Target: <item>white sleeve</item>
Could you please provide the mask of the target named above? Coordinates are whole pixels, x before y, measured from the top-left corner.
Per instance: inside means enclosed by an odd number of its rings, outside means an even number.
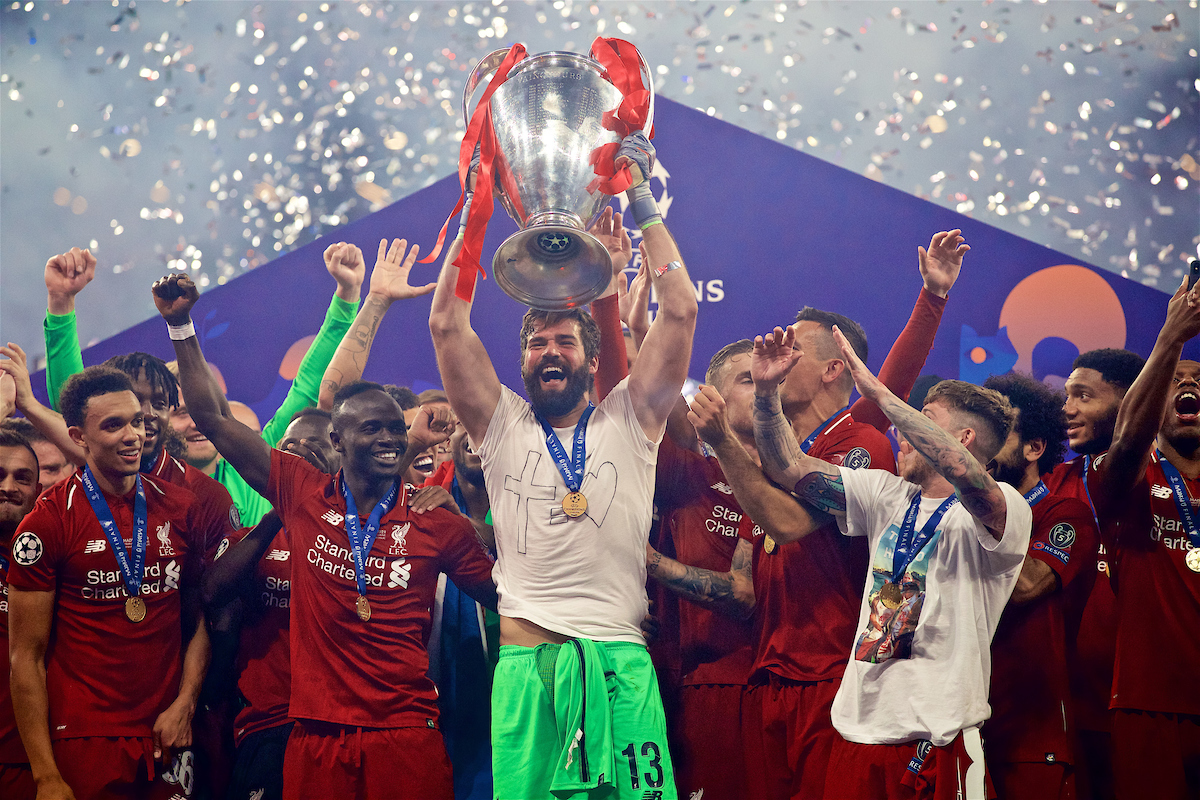
[[[1006,501],[1006,519],[1002,538],[997,540],[983,524],[976,520],[974,527],[979,543],[987,553],[988,561],[998,571],[1003,571],[1023,561],[1027,552],[1031,536],[1032,524],[1032,510],[1025,498],[1014,488],[1006,483],[998,482]]]
[[[478,443],[471,442],[472,446],[482,458],[497,446],[497,442],[512,426],[515,420],[527,406],[526,402],[512,390],[502,384],[499,398],[490,420],[483,441]]]
[[[890,507],[886,502],[880,502],[886,495],[890,495],[897,489],[903,489],[903,481],[885,470],[867,469],[854,469],[838,467],[845,492],[847,509],[845,516],[835,516],[840,531],[847,536],[869,537],[879,526],[879,510]]]
[[[639,452],[654,458],[656,453],[656,449],[662,437],[661,432],[658,441],[652,440],[647,437],[637,417],[629,390],[629,377],[625,376],[606,396],[597,410],[603,408],[605,412],[622,421],[621,430],[626,433],[630,444]]]

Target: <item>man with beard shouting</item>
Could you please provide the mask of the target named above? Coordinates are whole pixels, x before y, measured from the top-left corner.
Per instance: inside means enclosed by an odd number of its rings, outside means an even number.
[[[493,765],[495,798],[507,800],[600,790],[615,798],[676,798],[661,701],[639,623],[647,611],[645,553],[650,524],[657,449],[668,417],[686,377],[697,310],[694,290],[647,185],[654,151],[643,135],[626,138],[618,155],[635,163],[644,178],[629,191],[630,208],[639,227],[660,307],[632,370],[596,407],[587,396],[598,366],[599,330],[587,311],[528,311],[521,329],[522,374],[529,402],[501,384],[470,319],[471,302],[456,295],[461,232],[447,255],[433,301],[429,322],[444,386],[456,415],[480,456],[492,509],[498,561],[494,571],[499,597],[501,649],[493,686]]]

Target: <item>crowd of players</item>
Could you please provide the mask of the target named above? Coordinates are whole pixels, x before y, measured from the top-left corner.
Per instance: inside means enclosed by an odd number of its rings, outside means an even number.
[[[354,244],[335,243],[324,254],[338,290],[281,408],[266,424],[225,396],[219,374],[206,363],[189,316],[199,292],[186,275],[170,275],[151,287],[177,360],[133,352],[84,369],[75,328],[75,298],[94,277],[96,258],[76,248],[47,260],[46,377],[53,408],[36,400],[21,347],[0,347],[0,653],[0,798],[58,798],[620,798],[624,800],[830,798],[1193,798],[1200,795],[1200,638],[1200,363],[1180,360],[1184,343],[1200,332],[1200,297],[1185,285],[1176,292],[1149,360],[1119,349],[1080,354],[1062,394],[1020,373],[992,377],[982,386],[919,377],[968,247],[959,231],[938,232],[917,254],[921,287],[911,318],[875,377],[867,368],[863,327],[837,312],[804,307],[792,324],[720,349],[690,405],[682,396],[698,309],[682,258],[643,180],[629,190],[630,212],[641,233],[641,269],[628,287],[622,273],[634,252],[621,215],[607,210],[591,230],[614,256],[611,288],[587,310],[526,313],[519,342],[526,400],[499,383],[460,282],[461,230],[434,285],[410,285],[417,247],[383,241],[363,299],[366,259]],[[360,379],[389,306],[433,292],[429,326],[445,391],[422,394]],[[621,157],[649,176],[654,150],[639,134],[622,144]]]

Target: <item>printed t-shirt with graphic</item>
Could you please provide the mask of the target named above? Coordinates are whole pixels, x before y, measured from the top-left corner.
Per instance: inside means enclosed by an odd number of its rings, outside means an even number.
[[[1193,715],[1200,715],[1200,692],[1194,690],[1196,665],[1200,663],[1200,573],[1188,565],[1200,566],[1200,551],[1196,551],[1176,505],[1160,452],[1154,452],[1143,479],[1125,495],[1114,509],[1116,548],[1117,639],[1111,708]],[[1188,497],[1200,499],[1200,481],[1181,476]],[[1096,471],[1104,468],[1103,457],[1092,461],[1091,485],[1097,485]]]
[[[197,498],[197,512],[198,534],[202,537],[205,563],[210,563],[217,548],[224,539],[242,527],[238,510],[225,487],[199,470],[169,455],[164,448],[155,463],[146,473],[191,491]]]
[[[1089,562],[1095,565],[1096,575],[1084,608],[1078,634],[1069,642],[1068,655],[1073,677],[1071,683],[1077,722],[1080,730],[1107,731],[1110,725],[1108,707],[1110,702],[1116,647],[1116,599],[1111,581],[1112,561],[1102,539],[1098,544],[1096,559]],[[1085,480],[1085,467],[1091,460],[1085,457],[1079,457],[1060,464],[1042,478],[1052,494],[1074,498],[1086,504],[1093,516],[1094,525],[1099,526]]]
[[[9,681],[0,679],[0,764],[20,764],[27,763],[28,759],[18,732],[11,697],[11,689]],[[7,578],[11,556],[10,549],[11,542],[8,538],[0,536],[0,675],[8,676],[10,669],[8,631],[8,589]]]
[[[769,543],[758,526],[742,525],[741,536],[754,544],[753,575],[756,600],[755,621],[757,645],[753,680],[765,680],[765,671],[794,681],[819,681],[840,678],[845,670],[846,655],[853,640],[862,586],[867,570],[866,540],[844,537],[832,521],[798,541],[789,544]],[[895,463],[889,440],[875,428],[856,421],[847,410],[835,417],[815,439],[807,454],[839,467],[895,471]]]
[[[676,559],[689,566],[728,573],[739,538],[738,529],[743,519],[748,519],[734,496],[716,459],[680,447],[667,436],[659,448],[655,498],[666,534],[673,544]],[[678,608],[683,685],[711,684],[740,685],[747,682],[753,659],[753,626],[749,620],[739,620],[696,603],[683,601]]]
[[[832,707],[832,724],[846,740],[863,744],[895,744],[928,739],[936,746],[949,745],[962,730],[980,725],[989,716],[990,642],[1019,574],[1030,539],[1032,511],[1022,495],[1006,483],[999,484],[1006,501],[1006,521],[1002,538],[998,540],[958,502],[947,510],[931,539],[907,568],[902,583],[916,585],[917,591],[889,615],[882,614],[880,592],[885,581],[892,580],[893,555],[902,522],[918,487],[890,473],[877,470],[840,469],[848,508],[837,524],[847,536],[867,538],[872,553],[871,568],[863,589],[855,647]],[[917,533],[946,498],[922,498],[915,525]],[[895,646],[882,658],[874,643],[883,641],[896,624]]]
[[[1076,499],[1048,494],[1032,506],[1033,518],[1031,542],[1027,556],[1052,568],[1060,584],[1052,592],[1025,604],[1007,604],[992,642],[991,717],[984,726],[984,737],[991,752],[1010,762],[1045,762],[1050,755],[1055,763],[1073,763],[1075,721],[1071,696],[1072,673],[1066,649],[1079,633],[1080,619],[1097,573],[1094,567],[1099,536],[1090,508]]]
[[[597,406],[587,425],[584,476],[580,489],[587,502],[586,514],[571,519],[561,507],[568,489],[549,452],[544,433],[529,403],[504,386],[482,443],[471,442],[481,457],[492,512],[498,558],[494,574],[499,596],[500,615],[525,619],[561,635],[596,640],[646,644],[639,625],[647,612],[645,555],[651,521],[657,442],[647,439],[636,417],[626,377]],[[555,431],[570,459],[575,427]]]
[[[13,539],[9,584],[24,591],[56,592],[54,620],[47,651],[46,680],[49,703],[50,736],[54,740],[81,737],[150,737],[156,717],[177,698],[182,671],[181,584],[198,586],[201,544],[194,542],[196,497],[185,489],[142,474],[147,511],[147,547],[140,595],[147,609],[142,622],[130,622],[124,609],[128,594],[115,557],[83,487],[80,472],[74,476],[46,490],[23,521]],[[132,539],[135,490],[123,497],[102,492],[128,552]]]
[[[277,533],[256,566],[251,581],[253,590],[244,597],[244,611],[240,629],[238,650],[234,666],[239,694],[246,703],[234,720],[234,741],[237,746],[247,735],[286,723],[289,717],[291,683],[290,636],[291,552],[287,532],[284,528]],[[229,548],[239,544],[253,528],[242,528],[221,541],[213,560],[219,559]]]
[[[321,472],[296,455],[272,449],[267,497],[280,514],[291,543],[291,651],[292,681],[289,716],[344,725],[383,728],[437,725],[436,689],[428,676],[427,640],[438,573],[444,572],[466,591],[489,582],[492,563],[477,540],[473,526],[464,518],[441,507],[422,514],[410,513],[407,487],[401,491],[394,507],[381,518],[378,535],[365,561],[370,620],[364,622],[355,614],[358,594],[354,563],[345,526],[346,505],[340,489],[341,472],[334,476]],[[359,509],[362,527],[373,509]]]

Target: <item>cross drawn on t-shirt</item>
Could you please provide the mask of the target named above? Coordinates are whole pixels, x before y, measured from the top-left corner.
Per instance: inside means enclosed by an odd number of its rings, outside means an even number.
[[[535,482],[535,476],[543,454],[534,450],[529,450],[519,478],[507,473],[504,480],[504,490],[516,496],[517,552],[527,554],[527,538],[531,513],[540,513],[544,507],[548,516],[543,522],[553,525],[576,522],[563,511],[561,503],[568,490],[560,476],[554,476],[549,483]],[[617,485],[617,469],[611,461],[605,461],[595,470],[589,470],[584,477],[588,507],[584,517],[592,521],[598,528],[602,526],[615,497]],[[532,501],[542,501],[532,508]]]

